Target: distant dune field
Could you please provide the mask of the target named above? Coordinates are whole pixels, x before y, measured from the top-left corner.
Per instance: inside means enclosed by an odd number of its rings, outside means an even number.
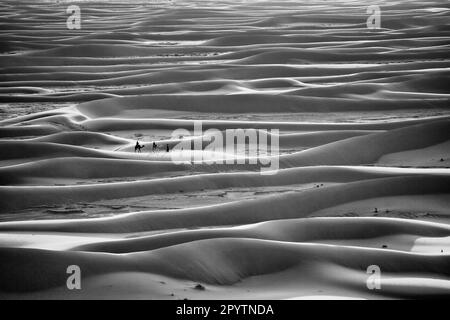
[[[450,2],[441,0],[376,1],[381,10],[381,28],[367,29],[369,1],[174,0],[148,1],[77,1],[81,11],[81,29],[67,28],[67,1],[2,0],[0,10],[0,299],[393,299],[450,297],[450,88]],[[208,128],[222,133],[230,129],[250,129],[269,141],[279,141],[279,154],[258,154],[258,161],[277,161],[277,174],[261,174],[262,163],[250,163],[249,156],[212,152],[207,148]],[[172,160],[191,156],[190,150],[174,151],[178,143],[200,141],[201,160],[179,163]],[[66,269],[73,264],[81,269],[82,290],[68,290]],[[369,266],[381,269],[380,288],[368,288]],[[248,160],[245,164],[210,163],[217,157]],[[205,133],[196,136],[194,131],[200,120]],[[189,134],[172,136],[175,129],[182,129]],[[144,146],[141,153],[135,152],[136,140]]]

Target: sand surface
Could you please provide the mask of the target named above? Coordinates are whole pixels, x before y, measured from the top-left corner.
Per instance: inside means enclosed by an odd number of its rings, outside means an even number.
[[[81,1],[82,27],[78,30],[66,29],[67,2],[4,0],[0,4],[0,299],[384,299],[450,297],[450,74],[449,35],[450,4],[446,1],[377,1],[382,10],[381,30],[366,29],[368,1],[229,1]],[[279,171],[273,175],[260,175],[261,165],[210,165],[204,161],[176,164],[165,150],[184,139],[200,139],[200,136],[171,137],[174,129],[183,128],[192,133],[198,119],[205,129],[257,129],[260,134],[279,139]],[[66,268],[72,264],[81,267],[82,290],[68,290]],[[381,271],[381,289],[369,290],[367,267],[377,264]],[[141,153],[134,153],[136,139],[145,146]],[[206,159],[216,155],[200,149]],[[147,147],[156,141],[158,150]],[[274,155],[261,155],[266,161]]]

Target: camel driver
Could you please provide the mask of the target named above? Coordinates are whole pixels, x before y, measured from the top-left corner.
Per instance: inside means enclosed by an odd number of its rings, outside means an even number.
[[[135,153],[136,151],[140,153],[142,148],[144,147],[142,144],[142,147],[139,143],[139,141],[137,141],[135,147]]]

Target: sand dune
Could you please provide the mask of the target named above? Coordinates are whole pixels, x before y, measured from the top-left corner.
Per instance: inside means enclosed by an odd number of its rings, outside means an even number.
[[[65,1],[4,1],[0,3],[0,270],[0,299],[385,299],[449,297],[450,291],[450,144],[448,20],[450,7],[446,1],[378,1],[382,14],[381,29],[366,29],[368,1],[195,1],[126,2],[120,1],[81,1],[82,29],[66,29],[67,14]],[[254,129],[258,136],[279,143],[279,154],[260,153],[255,156],[208,150],[209,128],[225,134],[228,129]],[[68,290],[66,283],[69,265],[80,266],[83,290]],[[376,265],[381,269],[381,289],[369,290],[367,267]],[[191,150],[173,151],[177,144],[188,141],[200,147],[193,153],[203,159],[178,163],[174,162],[192,156]],[[270,175],[261,175],[262,161],[279,160],[279,170]],[[211,159],[246,159],[244,164],[211,163]],[[136,140],[143,146],[142,153],[135,152]],[[172,135],[175,129],[187,129],[183,135]],[[203,132],[193,132],[201,121]],[[260,151],[260,146],[252,142],[249,147]]]
[[[280,156],[280,162],[281,166],[300,166],[316,164],[339,165],[370,164],[375,162],[384,155],[408,150],[417,149],[440,144],[450,139],[450,122],[446,120],[441,122],[436,122],[428,124],[420,124],[411,126],[404,128],[394,129],[387,132],[373,134],[346,139],[328,144],[290,155],[284,155]],[[447,152],[444,144],[440,146],[443,148],[438,148],[438,153],[444,157]],[[431,154],[427,154],[425,158],[429,159]],[[391,163],[395,165],[399,165],[402,163]],[[440,162],[437,158],[434,163]]]
[[[298,218],[307,216],[315,211],[349,202],[373,198],[405,195],[442,194],[443,198],[447,196],[450,177],[446,176],[415,176],[411,177],[400,177],[372,179],[348,183],[341,185],[310,189],[299,193],[291,193],[269,196],[256,200],[245,200],[207,207],[156,211],[145,211],[107,218],[62,221],[14,222],[1,224],[0,229],[5,231],[32,230],[68,232],[114,232],[158,230],[176,228],[201,227],[223,225],[232,225],[277,219]],[[5,187],[3,191],[5,199],[10,199],[3,205],[8,211],[18,206],[28,206],[33,205],[33,199],[39,199],[43,198],[51,203],[55,195],[48,192],[51,187],[34,188],[16,187]],[[123,190],[112,184],[96,188],[69,187],[55,189],[53,193],[60,192],[69,201],[93,200],[99,197],[119,197],[133,191],[131,186]],[[26,190],[29,196],[25,200],[20,190]],[[138,192],[145,192],[141,187]],[[32,196],[36,192],[39,196]]]
[[[9,261],[21,261],[21,267],[12,269],[13,278],[20,275],[31,266],[27,261],[40,259],[40,267],[32,270],[27,281],[18,285],[10,281],[11,277],[2,277],[4,291],[33,292],[49,289],[65,282],[65,275],[55,276],[36,276],[41,273],[47,275],[58,274],[58,270],[75,260],[81,265],[88,279],[88,288],[101,286],[106,281],[95,282],[104,272],[117,274],[118,278],[126,277],[128,273],[145,271],[171,278],[184,278],[214,286],[220,285],[226,287],[251,277],[259,276],[264,287],[264,276],[271,274],[278,274],[277,280],[282,280],[284,275],[290,271],[299,276],[328,280],[331,288],[340,287],[364,294],[368,289],[359,282],[365,275],[359,267],[375,261],[390,274],[415,272],[418,280],[432,279],[437,275],[448,274],[449,260],[445,256],[427,255],[384,250],[341,246],[339,254],[329,245],[293,243],[234,238],[200,241],[147,252],[139,252],[126,255],[95,255],[91,253],[51,251],[30,249],[0,249],[2,260],[7,261],[2,267],[2,276],[11,267]],[[418,281],[402,282],[402,278],[391,276],[385,281],[383,292],[394,297],[398,295],[413,297]],[[448,281],[442,281],[431,284],[421,295],[441,295],[448,291]],[[334,280],[326,273],[327,267],[325,261],[335,264],[340,276],[340,280]],[[153,280],[149,295],[162,298],[158,288],[162,286],[161,280],[158,286]],[[173,284],[163,289],[167,297],[171,291]],[[235,290],[231,286],[230,291],[240,291],[238,286]],[[122,287],[119,281],[119,290],[129,286]],[[185,267],[179,268],[181,262]]]

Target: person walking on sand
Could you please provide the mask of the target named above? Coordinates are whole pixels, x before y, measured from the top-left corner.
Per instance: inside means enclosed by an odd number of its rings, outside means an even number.
[[[166,152],[169,152],[169,145],[167,143],[166,148]]]
[[[154,141],[153,143],[153,147],[152,145],[153,152],[156,148],[157,150],[157,145]]]

